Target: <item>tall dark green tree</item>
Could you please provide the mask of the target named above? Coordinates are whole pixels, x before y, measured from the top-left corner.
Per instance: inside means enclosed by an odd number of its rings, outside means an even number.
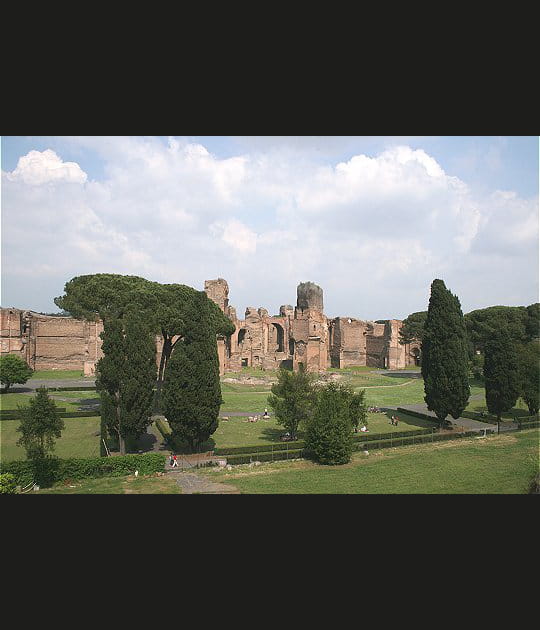
[[[503,412],[511,410],[514,406],[520,394],[520,386],[519,363],[516,343],[512,340],[508,329],[504,327],[493,333],[492,337],[485,345],[484,371],[486,403],[490,413],[496,416],[499,423]]]
[[[313,376],[306,371],[303,365],[300,365],[299,370],[295,372],[281,368],[278,374],[278,382],[272,385],[271,393],[268,398],[268,402],[275,414],[277,423],[287,429],[292,439],[296,439],[299,427],[306,422],[312,411],[314,400]]]
[[[110,435],[115,436],[118,440],[121,455],[126,453],[125,434],[121,427],[121,401],[122,381],[125,365],[124,334],[122,320],[117,317],[108,317],[103,321],[104,329],[101,335],[103,356],[96,364],[96,389],[101,395],[101,414]]]
[[[168,362],[162,393],[162,409],[171,427],[173,440],[177,442],[187,442],[193,451],[213,434],[218,426],[219,411],[222,401],[219,374],[219,361],[217,352],[216,333],[212,320],[213,311],[204,292],[199,292],[190,306],[194,312],[188,313],[183,339],[177,344]]]
[[[468,342],[459,299],[448,290],[442,280],[436,278],[432,283],[427,317],[423,332],[422,349],[422,365],[421,370],[424,381],[425,401],[429,410],[434,411],[441,425],[445,424],[448,414],[457,419],[466,407],[470,393],[468,374]]]
[[[46,388],[37,388],[36,396],[30,399],[28,406],[18,406],[22,419],[17,431],[22,434],[16,444],[25,448],[28,459],[35,460],[43,459],[52,453],[55,448],[55,439],[61,437],[61,433],[65,426],[64,421],[59,415],[55,402],[49,398]]]
[[[102,350],[105,356],[97,363],[96,371],[97,375],[96,388],[100,392],[102,401],[101,410],[108,432],[118,438],[121,454],[125,454],[127,444],[132,445],[145,431],[151,419],[153,392],[157,373],[155,336],[144,314],[134,308],[126,310],[123,318],[112,318],[104,320],[104,325]]]
[[[520,395],[526,404],[531,415],[537,414],[540,406],[539,402],[540,390],[540,345],[538,340],[529,342],[522,347],[519,354],[520,374]]]
[[[351,393],[348,388],[336,383],[330,383],[318,390],[314,413],[308,421],[306,428],[306,449],[313,453],[315,459],[321,463],[331,465],[345,464],[350,461],[353,448],[352,426],[351,419]]]
[[[151,420],[153,399],[157,373],[156,358],[156,341],[152,328],[148,326],[147,319],[144,314],[133,310],[127,312],[124,318],[124,344],[125,364],[122,377],[120,404],[120,416],[122,429],[126,438],[133,444],[145,432]]]

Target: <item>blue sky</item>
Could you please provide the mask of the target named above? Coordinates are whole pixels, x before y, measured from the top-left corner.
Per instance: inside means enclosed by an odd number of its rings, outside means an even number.
[[[56,311],[52,298],[62,293],[64,283],[73,276],[99,272],[128,273],[163,282],[179,282],[202,289],[205,279],[224,277],[229,282],[231,301],[241,318],[247,306],[262,306],[276,313],[280,304],[294,304],[296,284],[311,280],[323,286],[327,316],[348,315],[365,319],[400,318],[427,307],[430,281],[440,276],[460,299],[465,312],[494,304],[519,305],[538,301],[538,137],[413,136],[351,137],[284,136],[226,137],[194,136],[84,137],[6,136],[2,138],[2,305],[42,311]]]

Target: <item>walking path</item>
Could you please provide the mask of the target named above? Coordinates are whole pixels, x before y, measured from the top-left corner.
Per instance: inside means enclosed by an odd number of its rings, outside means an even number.
[[[467,431],[477,431],[479,432],[485,430],[497,431],[497,425],[492,424],[485,422],[481,422],[470,418],[460,417],[455,419],[448,415],[447,420],[456,428],[462,427]],[[413,404],[405,405],[398,405],[402,409],[419,412],[429,416],[436,420],[436,414],[433,412],[428,410],[426,404]],[[515,430],[517,427],[517,423],[505,421],[500,423],[500,432]],[[387,408],[397,409],[397,407],[384,406]]]
[[[23,385],[15,385],[10,388],[10,393],[22,393],[34,391],[38,388],[43,387],[91,387],[95,386],[95,377],[87,377],[89,378],[69,379],[30,379]]]
[[[181,471],[181,470],[174,469],[167,471],[167,475],[176,476],[176,481],[182,490],[182,494],[240,494],[240,492],[236,487],[226,484],[214,482],[204,477],[191,473]]]

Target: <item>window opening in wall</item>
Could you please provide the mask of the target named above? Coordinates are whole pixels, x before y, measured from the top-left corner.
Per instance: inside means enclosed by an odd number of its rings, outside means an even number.
[[[241,366],[244,367],[248,367],[248,360],[246,357],[245,359],[241,359]]]

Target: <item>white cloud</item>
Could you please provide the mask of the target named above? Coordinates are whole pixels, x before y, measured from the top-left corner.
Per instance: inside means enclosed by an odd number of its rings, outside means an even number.
[[[8,178],[13,181],[19,181],[29,185],[35,186],[53,182],[63,182],[79,184],[84,184],[87,180],[87,174],[74,162],[63,162],[59,156],[53,151],[49,149],[42,152],[36,151],[31,151],[26,155],[19,158],[17,166],[12,172],[8,174]]]
[[[402,145],[390,147],[376,156],[354,155],[344,161],[323,166],[302,156],[301,141],[294,152],[277,144],[270,150],[219,159],[202,145],[171,137],[165,142],[152,138],[69,138],[70,147],[89,148],[103,156],[105,179],[91,182],[76,162],[64,162],[54,151],[32,152],[20,159],[15,171],[3,174],[3,241],[4,275],[23,278],[20,290],[28,293],[54,276],[61,286],[49,293],[58,296],[65,281],[78,274],[102,272],[129,273],[164,282],[179,282],[202,288],[205,279],[225,277],[231,289],[230,300],[240,314],[247,303],[277,310],[280,304],[294,303],[296,284],[309,279],[323,286],[328,314],[372,318],[399,317],[423,308],[431,280],[441,276],[459,296],[460,286],[467,287],[461,301],[473,308],[488,289],[477,290],[463,275],[473,273],[501,291],[499,278],[513,269],[512,294],[526,304],[535,300],[530,297],[537,289],[538,199],[523,199],[511,192],[494,191],[491,195],[476,197],[464,181],[445,172],[428,152]]]

